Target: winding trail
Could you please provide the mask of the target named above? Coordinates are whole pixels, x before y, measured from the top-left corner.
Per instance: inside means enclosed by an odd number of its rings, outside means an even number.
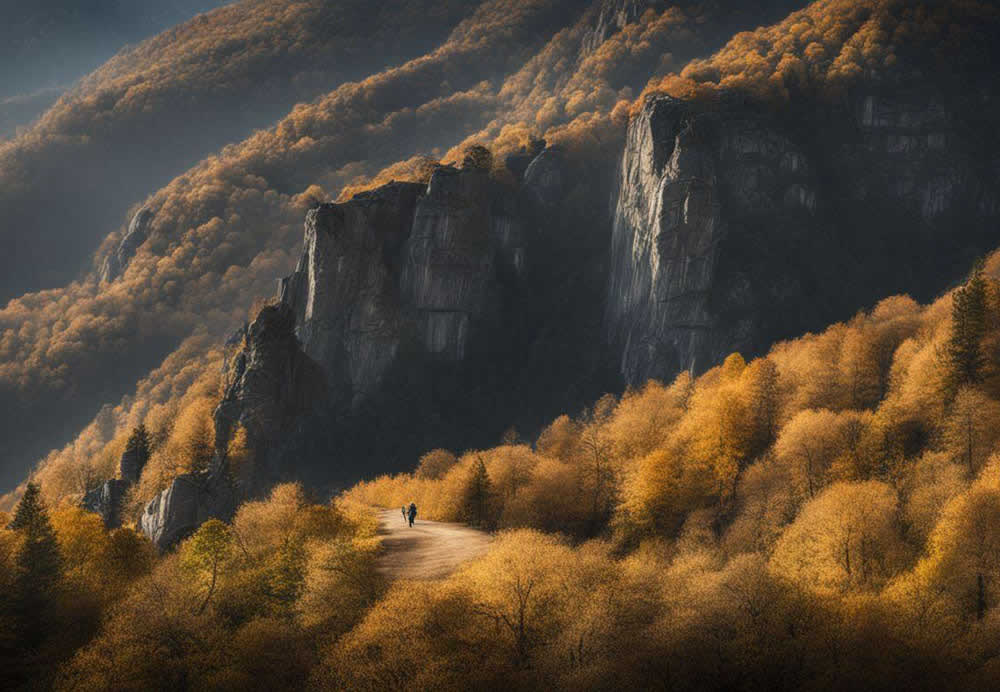
[[[417,518],[411,529],[403,519],[399,509],[378,511],[379,533],[382,537],[383,553],[378,557],[377,571],[381,574],[395,578],[418,579],[440,579],[452,573],[463,563],[484,553],[492,540],[488,534],[461,524],[430,521]]]

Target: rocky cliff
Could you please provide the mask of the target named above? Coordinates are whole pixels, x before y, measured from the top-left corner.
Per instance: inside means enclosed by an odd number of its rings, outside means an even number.
[[[143,436],[141,444],[134,443],[137,439],[134,435],[119,460],[120,477],[108,479],[85,494],[80,503],[82,507],[101,516],[107,528],[111,529],[120,527],[123,522],[121,511],[127,491],[135,484],[139,482],[143,470],[149,458],[148,438]],[[141,435],[146,435],[144,427]]]
[[[650,377],[669,378],[681,370],[702,371],[732,351],[761,354],[772,342],[841,318],[896,291],[931,296],[990,244],[997,219],[998,171],[993,153],[975,147],[989,138],[961,121],[936,90],[861,89],[842,103],[790,105],[795,116],[724,93],[713,102],[680,101],[667,96],[651,96],[630,124],[621,164],[613,223],[607,315],[608,336],[619,356],[619,369],[626,383],[637,384]],[[983,91],[979,107],[995,108],[990,91]]]
[[[463,362],[471,341],[495,315],[498,296],[504,289],[498,267],[507,268],[506,276],[515,277],[525,264],[525,250],[511,192],[492,180],[486,171],[442,167],[435,171],[428,185],[396,183],[359,195],[345,204],[324,204],[308,213],[303,255],[294,274],[280,281],[279,300],[295,314],[294,330],[304,353],[323,368],[333,401],[355,409],[380,388],[384,375],[405,348],[439,362]]]
[[[560,412],[576,412],[605,392],[711,367],[732,351],[760,355],[775,341],[845,318],[895,292],[927,299],[963,273],[976,255],[996,245],[1000,168],[990,127],[998,106],[989,87],[959,96],[930,86],[918,89],[863,83],[839,99],[801,98],[783,108],[725,91],[710,100],[678,100],[661,94],[647,98],[629,124],[618,166],[536,143],[506,159],[507,172],[494,176],[488,166],[438,167],[427,184],[392,183],[343,203],[318,205],[307,214],[302,255],[294,272],[279,282],[278,299],[230,341],[235,350],[224,372],[225,393],[216,413],[216,456],[211,470],[179,479],[147,507],[142,527],[165,546],[209,516],[226,515],[240,498],[256,496],[281,479],[301,479],[313,488],[333,490],[364,475],[410,468],[419,454],[433,447],[465,449],[493,444],[510,424],[531,435]],[[234,469],[226,457],[240,427],[253,461]]]
[[[303,251],[295,272],[279,282],[278,299],[232,340],[236,348],[225,373],[226,391],[216,413],[216,460],[211,471],[180,479],[147,507],[142,526],[163,545],[287,477],[331,490],[368,472],[406,469],[419,454],[436,445],[460,449],[492,444],[511,423],[532,434],[557,414],[578,409],[604,392],[713,366],[734,349],[752,357],[777,340],[850,316],[858,309],[899,291],[926,297],[940,290],[996,239],[998,169],[991,151],[970,146],[977,135],[935,91],[861,90],[830,108],[804,102],[793,115],[727,92],[709,103],[651,96],[629,124],[616,181],[611,164],[581,168],[581,162],[558,148],[534,148],[511,158],[506,184],[481,167],[439,167],[426,184],[392,183],[340,204],[320,204],[307,214]],[[234,473],[225,456],[237,428],[243,427],[253,462]],[[981,93],[982,106],[993,109],[990,94]]]
[[[216,412],[216,454],[212,470],[183,477],[148,505],[141,525],[160,546],[167,546],[209,516],[222,516],[233,507],[232,497],[253,497],[284,478],[306,480],[313,488],[333,488],[373,469],[403,469],[422,452],[435,446],[470,447],[493,444],[510,424],[532,424],[598,396],[609,387],[600,359],[600,296],[604,275],[587,263],[605,254],[603,244],[588,237],[580,218],[607,219],[588,205],[565,205],[574,183],[563,151],[543,148],[529,153],[514,182],[477,165],[437,167],[427,184],[392,183],[339,204],[320,204],[307,213],[303,251],[294,273],[279,281],[277,299],[229,341],[234,348],[224,370],[224,394]],[[243,428],[253,461],[234,470],[225,456],[237,429]]]

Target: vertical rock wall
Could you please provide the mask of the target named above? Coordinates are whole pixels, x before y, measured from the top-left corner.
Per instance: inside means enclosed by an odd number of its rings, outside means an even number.
[[[613,223],[606,325],[609,340],[620,355],[620,371],[626,383],[638,384],[650,377],[671,378],[681,370],[702,371],[736,349],[755,356],[775,341],[841,319],[887,295],[923,288],[928,298],[959,274],[975,255],[994,246],[999,182],[994,158],[975,144],[990,139],[967,122],[961,126],[935,90],[865,87],[840,104],[792,104],[794,117],[727,93],[712,103],[683,102],[667,96],[651,96],[630,124],[621,163]],[[989,89],[976,97],[992,109]]]

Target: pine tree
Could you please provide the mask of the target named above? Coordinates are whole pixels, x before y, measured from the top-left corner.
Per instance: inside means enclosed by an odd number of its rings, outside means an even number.
[[[128,452],[137,454],[142,460],[148,460],[151,452],[151,443],[148,431],[144,423],[141,424],[134,428],[127,442],[126,449]]]
[[[143,423],[134,428],[126,444],[126,449],[121,461],[121,477],[129,482],[139,482],[143,469],[151,456],[151,440],[147,429]]]
[[[946,358],[948,369],[946,376],[946,383],[951,396],[963,385],[977,385],[984,379],[986,362],[982,348],[982,342],[987,330],[987,281],[983,275],[984,265],[981,259],[976,264],[966,284],[954,292],[952,306],[952,321],[951,332],[946,347]]]
[[[22,534],[23,542],[17,554],[15,561],[17,571],[12,595],[14,618],[24,645],[29,649],[35,649],[47,635],[47,628],[62,576],[62,561],[56,536],[51,524],[37,484],[29,482],[9,527]]]
[[[483,459],[480,457],[474,466],[465,489],[462,516],[465,521],[475,526],[486,526],[492,523],[491,518],[491,511],[493,503],[493,491],[491,482]]]

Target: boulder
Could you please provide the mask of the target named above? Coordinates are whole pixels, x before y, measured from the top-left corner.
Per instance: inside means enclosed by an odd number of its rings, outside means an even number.
[[[116,249],[105,258],[101,268],[100,279],[105,282],[111,282],[121,275],[139,248],[147,239],[154,215],[152,211],[146,208],[142,208],[134,215],[124,236]]]
[[[208,519],[215,518],[225,521],[230,520],[236,507],[236,496],[232,486],[223,473],[203,472],[183,474],[175,478],[168,487],[147,504],[140,520],[140,528],[159,550],[166,550],[192,533]]]

